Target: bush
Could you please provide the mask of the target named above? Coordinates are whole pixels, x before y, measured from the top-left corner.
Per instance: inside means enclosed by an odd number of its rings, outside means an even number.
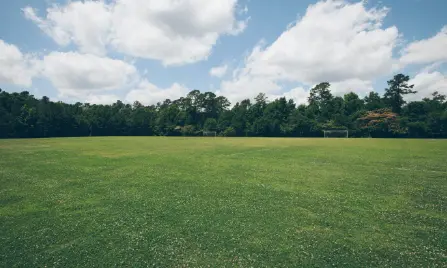
[[[209,131],[216,131],[217,127],[217,123],[216,119],[212,118],[208,118],[208,120],[207,118],[204,124],[204,130]]]
[[[229,127],[225,129],[223,133],[223,136],[228,137],[232,137],[236,136],[236,131],[233,127]]]
[[[196,133],[195,127],[192,125],[187,125],[183,127],[182,127],[181,131],[183,136],[194,136],[198,135]]]

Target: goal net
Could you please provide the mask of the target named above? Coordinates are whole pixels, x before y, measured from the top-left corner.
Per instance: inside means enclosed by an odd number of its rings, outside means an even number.
[[[215,137],[217,136],[217,132],[215,131],[203,131],[203,136],[206,137]]]
[[[327,138],[348,138],[349,136],[349,131],[347,130],[324,130],[324,137]]]

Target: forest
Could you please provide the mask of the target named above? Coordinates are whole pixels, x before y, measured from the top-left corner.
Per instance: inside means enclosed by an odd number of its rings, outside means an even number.
[[[446,96],[434,91],[432,97],[406,103],[404,96],[417,93],[409,83],[409,75],[397,74],[390,80],[382,96],[372,91],[363,98],[352,92],[342,96],[334,96],[330,90],[330,84],[326,82],[320,83],[311,89],[307,104],[296,105],[292,99],[280,98],[269,101],[265,94],[260,93],[254,100],[246,99],[231,105],[227,98],[210,92],[191,91],[187,96],[174,100],[167,99],[154,105],[146,106],[137,101],[132,104],[126,104],[120,101],[110,105],[101,105],[77,102],[73,104],[51,101],[48,97],[36,98],[25,91],[18,93],[9,93],[0,89],[0,138],[33,138],[56,137],[99,136],[202,136],[203,131],[216,131],[218,136],[289,137],[323,137],[323,130],[349,130],[349,137],[398,138],[447,138],[447,107]]]

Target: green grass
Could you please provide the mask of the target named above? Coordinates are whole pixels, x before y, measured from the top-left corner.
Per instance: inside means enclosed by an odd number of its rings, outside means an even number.
[[[447,267],[447,140],[309,139],[219,138],[111,137],[107,138],[76,138],[17,140],[0,140],[0,267],[265,267]]]

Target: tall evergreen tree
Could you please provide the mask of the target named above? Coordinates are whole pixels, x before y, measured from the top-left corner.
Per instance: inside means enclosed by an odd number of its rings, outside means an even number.
[[[400,114],[403,106],[406,102],[403,97],[408,94],[413,94],[418,93],[413,90],[414,86],[408,84],[410,77],[402,74],[396,74],[393,79],[387,82],[389,87],[385,91],[384,97],[390,107],[394,113]]]

